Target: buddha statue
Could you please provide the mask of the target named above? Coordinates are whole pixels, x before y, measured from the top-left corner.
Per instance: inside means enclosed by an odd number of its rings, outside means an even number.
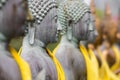
[[[111,49],[112,42],[111,41],[112,39],[110,39],[110,37],[109,37],[109,30],[110,28],[113,28],[111,24],[114,22],[112,21],[111,11],[110,8],[108,4],[106,5],[106,8],[105,8],[105,17],[103,22],[103,27],[102,27],[102,42],[100,47],[100,50],[102,54],[104,56],[105,60],[112,60],[112,62],[110,61],[109,62],[111,62],[109,66],[112,65],[116,61],[114,60],[114,56],[113,55],[114,54],[113,51]],[[109,55],[109,57],[106,56],[110,53],[111,55]],[[110,58],[108,59],[108,58]],[[113,58],[111,59],[111,58]],[[111,56],[111,57],[110,57]],[[112,60],[113,59],[113,60]]]
[[[99,55],[101,60],[100,73],[101,74],[103,74],[103,72],[105,73],[103,77],[103,75],[99,75],[102,76],[100,77],[106,80],[112,79],[115,80],[119,80],[119,78],[115,75],[113,70],[118,67],[115,66],[118,65],[118,61],[116,62],[117,59],[116,54],[114,50],[115,49],[113,45],[114,41],[114,39],[112,40],[113,37],[115,37],[115,35],[112,35],[116,33],[116,25],[112,18],[110,9],[109,5],[106,5],[105,13],[105,17],[104,22],[102,29],[103,34],[102,35],[103,40],[101,46],[99,46],[97,47],[97,51]],[[114,32],[111,34],[110,31]]]
[[[111,48],[109,45],[108,41],[106,40],[107,38],[106,31],[109,30],[109,28],[106,29],[108,30],[105,30],[105,26],[104,28],[105,24],[108,24],[108,21],[113,27],[114,22],[111,17],[111,12],[109,7],[107,4],[106,10],[106,14],[105,12],[106,16],[104,17],[106,17],[104,25],[103,26],[103,22],[102,24],[101,21],[100,22],[98,17],[95,17],[96,22],[95,21],[96,25],[95,23],[96,27],[97,30],[99,35],[98,36],[96,39],[96,40],[93,47],[95,47],[91,49],[93,49],[99,63],[99,78],[103,80],[108,80],[112,79],[115,80],[119,80],[119,79],[110,69],[105,59],[102,59],[106,57],[100,54],[102,54],[99,49],[100,49],[100,45],[101,45],[103,40],[104,40],[104,44],[105,42],[104,47],[102,44],[101,50],[103,50],[104,48],[105,52],[106,52],[110,50],[111,52],[110,47]],[[94,15],[95,16],[97,15],[95,14],[94,14],[95,8],[93,7],[95,7],[93,3],[91,3],[91,8],[94,8],[92,9],[91,9]],[[106,43],[106,48],[108,48],[110,49],[109,50],[105,50],[107,49],[105,49],[105,45]],[[114,33],[115,28],[113,31]],[[105,55],[108,57],[110,56]],[[93,1],[94,0],[90,1],[93,2]],[[111,60],[113,60],[112,58]],[[109,26],[106,26],[107,27]],[[110,58],[109,59],[110,61]]]
[[[120,51],[120,10],[119,13],[118,24],[116,36],[117,40],[116,43],[117,41],[117,45]]]
[[[15,50],[14,51],[13,53],[13,49],[12,47],[12,51],[10,46],[9,44],[12,38],[14,38],[19,37],[24,35],[24,32],[25,26],[23,26],[25,22],[27,14],[27,1],[25,0],[0,0],[0,80],[24,80],[21,75],[20,65],[18,65],[18,63],[14,57],[14,55],[17,55],[17,52],[15,53],[14,54]],[[20,58],[19,55],[18,58]],[[28,80],[30,80],[29,78]]]
[[[120,68],[119,62],[120,64],[120,28],[118,24],[116,35],[115,34],[116,38],[116,43],[114,43],[113,47],[112,47],[114,51],[116,54],[113,55],[115,55],[116,63],[113,64],[111,68],[114,73],[119,76],[120,79],[120,70],[119,66]]]
[[[90,6],[91,12],[93,16],[95,19],[95,29],[97,30],[98,34],[95,38],[94,36],[94,40],[91,41],[91,42],[87,40],[88,41],[84,41],[83,45],[85,45],[85,46],[88,50],[89,53],[89,49],[92,50],[96,57],[100,67],[101,63],[101,61],[99,56],[97,52],[96,51],[97,47],[101,45],[102,41],[102,24],[101,26],[102,23],[99,17],[97,16],[96,9],[94,2],[94,0],[91,0]]]
[[[66,78],[66,80],[86,80],[87,78],[86,68],[86,64],[82,53],[80,52],[79,47],[79,42],[82,40],[88,40],[92,41],[93,39],[92,37],[95,36],[97,35],[90,35],[90,31],[92,33],[93,33],[95,28],[94,29],[93,22],[94,24],[94,19],[90,11],[90,9],[88,5],[83,1],[77,0],[67,0],[60,4],[60,6],[58,8],[58,20],[59,26],[60,26],[62,30],[61,33],[61,40],[59,44],[55,50],[56,51],[53,51],[55,55],[60,62],[64,70]]]
[[[95,28],[96,28],[99,35],[97,36],[95,40],[94,45],[90,45],[93,46],[94,50],[96,47],[96,46],[100,45],[102,41],[101,38],[102,40],[102,29],[101,31],[102,27],[101,23],[102,25],[102,23],[99,17],[97,16],[96,9],[94,2],[94,0],[91,0],[90,8],[93,15],[95,19]]]
[[[113,48],[115,55],[114,53],[116,61],[113,65],[112,64],[111,70],[120,77],[120,67],[119,69],[120,65],[120,15],[118,15],[118,21],[116,21],[117,23],[117,29],[116,27],[117,30],[115,34],[115,37],[116,41],[112,46],[112,50]],[[120,14],[120,11],[119,12]]]
[[[120,27],[118,27],[118,29],[117,29],[116,38],[117,38],[115,45],[116,46],[116,51],[117,51],[117,53],[120,53]],[[118,75],[119,74],[119,78],[120,78],[120,68],[116,69],[114,72]],[[118,56],[118,64],[120,60],[120,57]],[[117,66],[119,67],[120,65]],[[120,54],[119,54],[120,55]]]
[[[27,61],[30,66],[31,71],[32,75],[32,80],[61,80],[59,79],[58,79],[57,70],[55,64],[51,58],[48,51],[47,52],[46,47],[49,43],[53,43],[57,41],[57,23],[57,5],[56,1],[52,0],[29,0],[28,4],[29,6],[30,13],[32,14],[33,20],[32,20],[28,22],[28,31],[25,37],[24,38],[22,48],[21,57]]]

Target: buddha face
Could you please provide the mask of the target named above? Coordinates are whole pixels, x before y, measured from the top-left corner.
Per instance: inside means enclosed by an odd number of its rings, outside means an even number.
[[[81,40],[86,40],[90,42],[94,41],[97,35],[98,35],[94,25],[94,21],[95,22],[93,17],[91,13],[86,13],[82,18],[82,19],[77,22],[73,28],[73,33],[76,38],[80,41]]]
[[[96,38],[98,35],[98,33],[96,29],[95,28],[95,21],[92,15],[90,17],[91,19],[89,25],[88,34],[89,32],[87,39],[88,42],[91,43],[95,42]]]
[[[36,35],[39,35],[40,40],[45,43],[52,43],[56,42],[57,36],[56,37],[57,31],[57,11],[56,13],[57,9],[58,8],[52,8],[47,14],[43,20],[40,25],[37,25],[37,30],[36,28],[37,32],[36,30]]]
[[[8,0],[8,1],[5,5],[5,7],[4,5],[2,9],[3,11],[3,21],[2,19],[4,28],[3,30],[4,32],[3,33],[8,37],[16,37],[22,35],[23,35],[24,31],[24,27],[23,26],[26,19],[27,7],[27,1],[25,0]]]

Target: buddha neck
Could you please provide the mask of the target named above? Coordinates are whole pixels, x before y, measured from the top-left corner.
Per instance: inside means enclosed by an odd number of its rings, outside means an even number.
[[[69,43],[73,45],[73,46],[78,48],[79,44],[78,46],[78,40],[75,38],[73,36],[71,40],[68,39],[66,34],[63,34],[61,38],[61,42],[59,43]]]
[[[88,45],[87,41],[80,41],[80,43],[79,44],[87,48],[87,43]]]
[[[10,56],[10,55],[8,50],[9,42],[5,36],[1,33],[0,34],[0,49],[1,53],[0,54],[4,54],[1,52],[3,51],[5,55]],[[4,51],[8,51],[8,52],[4,52]]]
[[[39,46],[43,48],[46,48],[47,44],[48,44],[46,39],[46,42],[44,39],[44,41],[40,38],[35,37],[35,43],[34,44]]]
[[[32,44],[30,44],[30,39],[31,39],[29,35],[30,34],[27,34],[24,39],[23,46],[25,44],[30,46],[33,47],[38,46],[42,48],[45,48],[46,46],[44,42],[43,42],[39,39],[35,37],[34,39],[34,43]],[[26,42],[27,39],[27,44]]]
[[[28,51],[32,49],[33,48],[38,49],[39,47],[39,50],[42,50],[40,51],[45,52],[45,47],[46,47],[44,43],[38,39],[36,39],[35,37],[34,42],[33,44],[30,44],[30,38],[28,34],[24,37],[22,45],[22,53],[25,53],[23,54],[28,53]]]
[[[40,41],[42,40],[36,39],[35,40],[34,45],[37,46],[42,47],[40,48],[45,48],[47,46],[43,43],[45,42]]]
[[[35,39],[34,46],[39,46],[39,48],[42,52],[46,53],[46,49],[45,51],[46,48],[46,45],[40,40],[39,39]]]

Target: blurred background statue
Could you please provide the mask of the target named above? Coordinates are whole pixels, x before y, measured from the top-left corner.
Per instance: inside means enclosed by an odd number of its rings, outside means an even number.
[[[88,75],[86,71],[86,62],[84,58],[84,55],[80,52],[79,47],[79,42],[82,40],[87,40],[87,39],[91,40],[95,39],[92,37],[97,35],[96,34],[92,35],[88,34],[91,32],[92,34],[92,30],[94,33],[94,25],[93,27],[94,20],[91,13],[90,14],[90,9],[84,1],[76,0],[67,0],[60,4],[59,8],[58,9],[58,17],[59,27],[60,25],[62,30],[61,35],[62,35],[60,43],[54,51],[54,55],[55,54],[57,58],[60,62],[65,72],[66,78],[66,80],[85,80],[87,78],[88,80],[87,75]]]
[[[93,5],[93,0],[92,0],[91,7],[92,8],[91,11],[92,11],[94,16],[95,16],[96,22],[96,28],[99,34],[99,35],[96,39],[95,43],[89,44],[88,43],[88,48],[89,48],[93,49],[96,56],[98,60],[99,64],[99,74],[100,72],[99,76],[102,80],[103,79],[107,80],[112,79],[114,80],[115,79],[119,80],[115,74],[111,71],[109,67],[111,63],[113,63],[112,65],[114,64],[113,60],[114,61],[113,59],[116,59],[113,55],[110,54],[115,51],[111,50],[113,49],[111,48],[115,41],[116,25],[116,24],[113,20],[111,16],[111,12],[109,7],[108,5],[106,6],[105,15],[106,15],[104,21],[104,23],[100,23],[103,21],[100,21],[100,19],[96,17],[95,8],[94,3]],[[103,52],[101,52],[98,50],[99,46],[101,46],[101,50],[103,50]],[[110,27],[111,25],[111,29],[110,31]],[[109,32],[112,31],[112,33]],[[102,42],[102,47],[101,45]],[[112,59],[110,58],[114,58]]]

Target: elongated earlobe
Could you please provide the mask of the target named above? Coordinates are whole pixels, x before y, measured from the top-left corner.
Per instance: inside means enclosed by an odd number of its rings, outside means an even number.
[[[68,40],[72,41],[70,40],[72,40],[72,36],[73,36],[72,32],[73,28],[72,30],[73,25],[73,21],[71,19],[70,21],[69,19],[68,23],[67,27],[68,25],[67,30],[67,34]]]
[[[28,32],[29,40],[29,44],[32,45],[34,44],[35,34],[35,25],[31,25],[31,23],[29,23],[29,28]]]
[[[73,36],[72,32],[73,28],[72,30],[73,24],[74,23],[70,20],[68,23],[68,28],[67,26],[68,30],[67,28],[67,34],[68,40],[70,40],[71,42],[72,38],[72,34]]]
[[[72,27],[68,27],[67,34],[68,40],[72,40]]]

